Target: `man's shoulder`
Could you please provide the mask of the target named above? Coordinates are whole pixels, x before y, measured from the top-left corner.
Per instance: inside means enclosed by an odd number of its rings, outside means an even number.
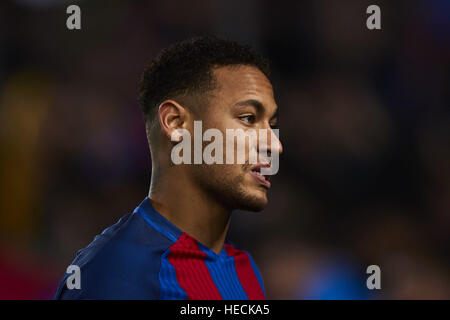
[[[110,299],[157,298],[159,294],[159,282],[158,278],[161,256],[170,246],[172,242],[146,222],[139,214],[134,213],[125,215],[115,224],[106,229],[99,235],[85,248],[78,251],[72,264],[78,267],[80,271],[81,288],[69,290],[66,285],[67,279],[70,275],[66,273],[61,282],[55,297],[59,299]]]

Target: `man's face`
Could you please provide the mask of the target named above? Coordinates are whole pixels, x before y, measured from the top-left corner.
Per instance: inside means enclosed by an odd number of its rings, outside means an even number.
[[[204,164],[191,166],[193,177],[197,183],[219,201],[232,209],[239,209],[255,211],[261,211],[267,204],[267,194],[270,184],[256,174],[256,166],[264,162],[267,158],[263,158],[260,153],[264,151],[269,155],[274,152],[282,152],[281,142],[270,132],[277,123],[277,106],[274,100],[273,90],[271,84],[265,75],[258,68],[247,66],[238,66],[234,67],[221,67],[214,70],[217,85],[213,92],[213,96],[209,100],[209,105],[200,107],[196,120],[202,120],[203,133],[210,128],[221,130],[223,137],[224,164]],[[263,144],[259,143],[252,145],[247,142],[245,148],[245,163],[238,164],[236,160],[237,149],[242,147],[235,141],[234,147],[235,160],[232,165],[226,163],[226,129],[255,130],[259,138],[259,129],[266,129],[267,143]],[[249,163],[249,153],[250,149],[258,155],[257,162]],[[271,177],[266,176],[266,180]]]

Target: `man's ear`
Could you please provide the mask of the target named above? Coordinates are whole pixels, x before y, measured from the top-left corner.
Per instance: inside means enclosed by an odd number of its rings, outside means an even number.
[[[180,104],[173,100],[166,100],[161,103],[158,109],[158,117],[161,128],[163,133],[171,140],[172,134],[177,134],[177,129],[186,129],[187,122],[186,122],[188,114],[187,110]],[[179,139],[181,139],[181,135],[179,135]]]

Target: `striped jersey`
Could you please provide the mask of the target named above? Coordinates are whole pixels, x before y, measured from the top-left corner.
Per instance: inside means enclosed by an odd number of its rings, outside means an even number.
[[[85,248],[78,251],[72,265],[79,267],[79,288],[67,285],[73,273],[66,273],[62,279],[56,292],[55,299],[159,299],[256,300],[265,299],[263,282],[255,262],[248,252],[237,249],[226,239],[222,252],[218,254],[179,229],[154,209],[148,197],[130,214],[125,215],[114,225],[106,229]]]

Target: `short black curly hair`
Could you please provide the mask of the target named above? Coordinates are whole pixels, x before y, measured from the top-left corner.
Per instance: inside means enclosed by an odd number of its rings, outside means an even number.
[[[215,67],[244,65],[255,66],[268,77],[270,72],[268,61],[247,45],[242,45],[234,41],[220,39],[214,36],[203,36],[188,39],[170,46],[162,51],[145,69],[142,75],[139,87],[139,102],[147,126],[156,117],[157,107],[166,99],[184,96],[193,96],[200,97],[209,91],[215,89],[215,80],[212,72]]]

